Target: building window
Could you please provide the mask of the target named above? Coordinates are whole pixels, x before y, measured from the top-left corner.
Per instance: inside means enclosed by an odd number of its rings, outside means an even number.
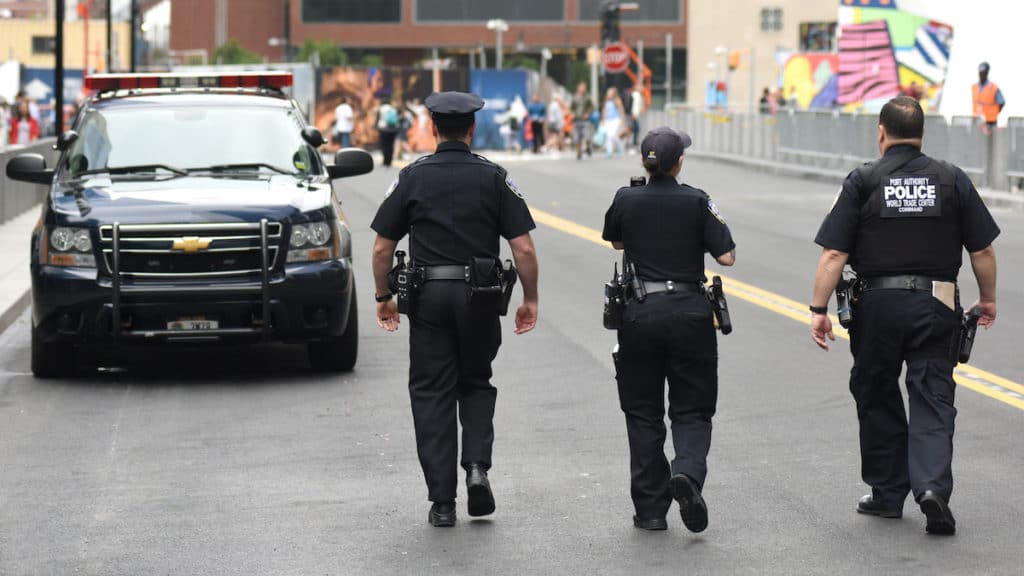
[[[834,52],[837,26],[837,22],[805,22],[800,24],[800,37],[799,41],[800,51],[805,52]]]
[[[682,5],[684,0],[639,0],[640,7],[638,11],[621,12],[621,20],[625,22],[634,21],[659,22],[672,23],[681,21]],[[606,4],[607,0],[578,0],[578,21],[599,21],[603,5]]]
[[[334,22],[345,22],[360,23],[371,22],[396,23],[401,21],[401,0],[302,0],[302,18],[305,23]]]
[[[781,7],[767,7],[761,9],[761,32],[778,32],[782,30],[783,26],[783,11]]]
[[[31,40],[32,54],[55,54],[56,51],[55,46],[55,37],[51,36],[32,36]]]
[[[415,0],[417,21],[432,22],[484,21],[497,18],[513,21],[561,21],[565,20],[564,0],[524,1],[502,0]]]

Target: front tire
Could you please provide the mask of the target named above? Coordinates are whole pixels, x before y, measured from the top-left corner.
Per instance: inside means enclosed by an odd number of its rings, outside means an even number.
[[[309,343],[307,347],[308,359],[313,370],[319,372],[348,372],[353,370],[357,360],[358,352],[358,320],[356,290],[353,284],[348,313],[348,321],[345,331],[339,336],[330,338],[323,341]]]
[[[73,346],[65,343],[44,343],[37,332],[37,328],[33,326],[31,330],[31,369],[35,378],[44,379],[67,377],[74,375],[76,369],[77,355]]]

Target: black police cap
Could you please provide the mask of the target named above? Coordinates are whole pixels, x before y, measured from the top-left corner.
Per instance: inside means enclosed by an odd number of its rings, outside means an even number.
[[[472,123],[475,117],[475,112],[483,108],[484,102],[477,94],[453,91],[434,92],[425,99],[424,104],[430,112],[435,123],[439,125],[466,125]]]
[[[691,137],[687,134],[667,126],[662,126],[649,131],[641,143],[641,153],[643,164],[660,166],[661,170],[670,170],[684,153],[685,148],[689,147],[692,143]]]

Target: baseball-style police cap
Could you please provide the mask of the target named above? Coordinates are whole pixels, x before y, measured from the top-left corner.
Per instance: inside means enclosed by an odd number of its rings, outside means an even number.
[[[435,123],[439,126],[452,126],[467,125],[473,123],[476,111],[484,107],[484,102],[477,94],[453,91],[431,93],[425,100],[424,104],[430,112]]]
[[[983,62],[979,64],[978,69],[979,72],[988,72],[990,68],[989,63],[985,62]]]
[[[667,126],[662,126],[649,131],[642,141],[641,148],[642,161],[647,164],[651,161],[657,160],[662,170],[670,170],[684,153],[684,150],[692,144],[692,138],[684,132],[678,131]]]

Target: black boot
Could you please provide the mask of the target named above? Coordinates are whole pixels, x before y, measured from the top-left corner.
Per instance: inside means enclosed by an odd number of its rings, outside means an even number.
[[[886,506],[880,502],[875,500],[872,493],[861,498],[856,509],[857,513],[885,518],[896,519],[902,517],[902,509]]]
[[[495,510],[495,502],[487,476],[487,472],[481,464],[477,463],[472,463],[468,465],[466,482],[468,497],[468,514],[472,517],[486,516],[492,514]]]
[[[941,535],[951,535],[956,533],[956,522],[945,500],[940,496],[929,490],[923,493],[918,499],[918,502],[922,511],[926,516],[927,520],[926,527],[926,532],[930,534]]]
[[[699,488],[693,480],[684,474],[676,474],[671,479],[671,486],[674,499],[678,502],[683,523],[691,532],[698,533],[706,529],[708,522],[708,510]]]
[[[451,527],[455,525],[456,521],[456,516],[455,501],[447,502],[435,502],[431,508],[428,517],[428,522],[435,527]]]

